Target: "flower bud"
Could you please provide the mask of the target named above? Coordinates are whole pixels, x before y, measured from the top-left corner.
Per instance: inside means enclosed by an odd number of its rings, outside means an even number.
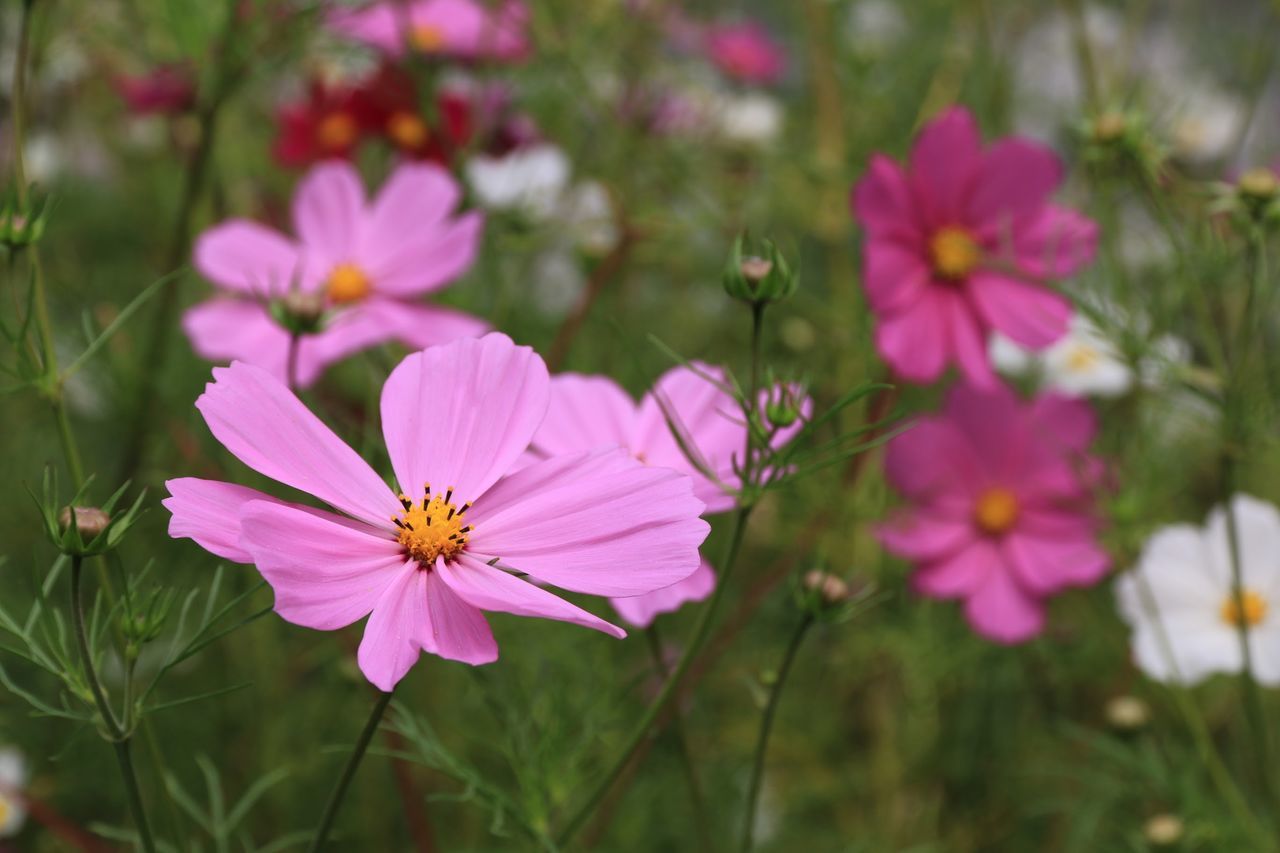
[[[833,607],[845,602],[850,598],[850,589],[848,583],[837,576],[815,568],[804,575],[803,584],[806,591],[817,596],[823,605]]]
[[[1109,725],[1119,731],[1128,733],[1137,731],[1145,727],[1150,720],[1151,714],[1149,706],[1140,698],[1129,695],[1123,695],[1111,698],[1105,706],[1105,716]]]
[[[764,413],[769,425],[777,429],[784,429],[793,425],[800,418],[803,393],[798,386],[786,383],[779,383],[768,391],[768,395],[765,402]]]
[[[1177,844],[1183,837],[1185,833],[1185,825],[1181,818],[1173,814],[1163,813],[1151,817],[1144,826],[1144,836],[1151,845],[1158,847],[1170,847]]]
[[[278,324],[294,335],[308,335],[318,331],[324,317],[326,306],[323,296],[319,293],[310,293],[292,289],[281,298],[270,303],[270,313]]]
[[[1093,141],[1101,143],[1109,143],[1117,141],[1123,137],[1129,126],[1129,122],[1123,113],[1115,111],[1107,111],[1093,119],[1090,130],[1090,134]]]
[[[725,290],[731,297],[757,305],[762,305],[785,299],[794,292],[798,280],[774,243],[763,239],[755,252],[745,253],[746,236],[739,236],[731,249],[724,272],[723,281]]]
[[[16,197],[12,194],[0,207],[0,244],[12,251],[17,251],[38,241],[44,233],[47,210],[45,199],[24,204],[17,201]]]
[[[1275,196],[1280,189],[1280,181],[1271,169],[1263,167],[1256,167],[1246,170],[1237,181],[1237,189],[1243,195],[1262,200],[1269,199]]]
[[[73,512],[75,519],[75,525],[82,540],[90,541],[98,536],[106,530],[110,523],[110,516],[101,509],[94,507],[67,506],[62,509],[59,515],[59,526],[65,532],[71,527]]]
[[[92,478],[79,489],[69,502],[58,496],[57,479],[52,469],[46,469],[42,493],[36,500],[46,534],[52,543],[65,555],[79,557],[100,555],[116,547],[141,514],[145,493],[140,494],[132,504],[118,511],[116,507],[128,487],[127,482],[98,507],[85,506],[85,498]]]

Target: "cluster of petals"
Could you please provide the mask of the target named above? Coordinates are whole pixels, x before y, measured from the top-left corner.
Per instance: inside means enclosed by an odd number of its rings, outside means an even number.
[[[1244,667],[1243,629],[1249,648],[1249,659],[1255,679],[1270,686],[1280,685],[1280,513],[1274,505],[1247,495],[1236,494],[1227,507],[1216,507],[1204,527],[1181,523],[1161,528],[1148,539],[1134,569],[1120,578],[1116,586],[1120,612],[1132,629],[1132,650],[1135,663],[1149,677],[1164,682],[1195,684],[1216,673],[1239,673]],[[1229,512],[1234,515],[1239,554],[1240,594],[1234,587]]]
[[[666,371],[638,404],[623,388],[606,376],[565,373],[551,379],[551,404],[547,418],[533,439],[532,451],[539,458],[603,448],[620,448],[648,466],[677,470],[692,479],[694,492],[705,505],[707,514],[727,511],[735,505],[734,492],[742,485],[734,464],[743,460],[747,434],[740,406],[728,391],[728,378],[721,368],[695,362]],[[696,573],[677,583],[642,596],[613,598],[612,605],[627,623],[646,628],[658,614],[675,611],[685,603],[704,599],[715,587],[715,569],[704,559]],[[799,421],[771,437],[774,447],[781,447],[792,439],[803,424]],[[807,398],[800,403],[803,417],[807,417],[811,407]]]
[[[344,37],[372,46],[388,56],[398,58],[410,53],[457,60],[477,61],[482,60],[511,61],[525,58],[530,48],[527,33],[529,12],[522,0],[503,0],[495,5],[479,0],[380,0],[362,8],[336,11],[331,14],[328,22],[331,29]]]
[[[499,652],[483,610],[541,617],[583,625],[621,638],[625,632],[543,588],[540,583],[590,595],[632,596],[669,586],[691,575],[699,565],[698,548],[709,530],[689,479],[675,470],[646,466],[619,449],[560,454],[528,465],[525,454],[548,409],[550,390],[546,366],[532,350],[494,333],[410,354],[390,375],[381,392],[381,425],[398,492],[265,370],[241,363],[213,370],[215,379],[196,403],[214,436],[238,459],[256,472],[321,500],[336,512],[282,500],[232,483],[186,478],[168,481],[171,536],[189,538],[225,560],[254,564],[275,591],[275,610],[289,622],[321,630],[339,629],[367,616],[357,662],[368,680],[383,691],[393,688],[423,651],[474,665],[494,661]]]
[[[430,164],[399,165],[372,201],[367,200],[359,174],[348,163],[336,161],[315,166],[300,184],[293,201],[294,239],[250,220],[232,219],[205,231],[196,242],[193,260],[198,271],[218,287],[220,294],[188,310],[182,324],[197,354],[214,361],[240,360],[265,368],[276,378],[287,379],[292,334],[272,316],[271,304],[297,298],[313,301],[324,313],[319,331],[299,337],[296,353],[296,380],[301,386],[315,382],[326,366],[359,351],[392,340],[416,349],[485,332],[486,323],[463,312],[417,302],[417,297],[440,290],[465,272],[475,259],[483,223],[480,213],[453,215],[462,195],[456,181],[445,170]]]
[[[1093,413],[1086,402],[1048,393],[1024,403],[1004,386],[984,390],[962,383],[950,390],[943,413],[920,419],[888,444],[886,459],[887,481],[910,503],[877,530],[885,549],[916,564],[911,583],[920,594],[935,598],[963,600],[966,617],[978,634],[1005,643],[1021,642],[1041,632],[1045,623],[1044,600],[1067,587],[1092,585],[1105,575],[1110,561],[1095,539],[1099,523],[1093,512],[1093,495],[1101,476],[1101,463],[1087,452],[1097,427]]]
[[[876,321],[875,340],[878,351],[900,377],[913,382],[931,382],[953,363],[969,381],[982,387],[997,384],[988,356],[988,338],[994,330],[1032,351],[1046,348],[1066,334],[1073,311],[1070,301],[1043,282],[1069,276],[1093,259],[1098,233],[1094,223],[1075,211],[1049,202],[1064,176],[1060,160],[1048,147],[1019,137],[1001,138],[984,148],[974,117],[964,108],[953,106],[927,124],[914,144],[905,166],[878,154],[852,193],[853,210],[866,233],[863,284]]]

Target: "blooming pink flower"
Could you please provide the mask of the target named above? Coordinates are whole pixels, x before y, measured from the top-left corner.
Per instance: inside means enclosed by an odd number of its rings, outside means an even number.
[[[267,368],[278,379],[286,376],[291,334],[274,320],[266,302],[285,299],[292,291],[314,301],[327,313],[319,333],[301,336],[298,347],[297,380],[304,386],[314,381],[327,365],[358,351],[393,339],[416,349],[485,332],[484,321],[461,312],[414,301],[413,297],[440,290],[470,267],[477,249],[483,222],[479,213],[451,216],[461,196],[456,181],[444,170],[428,163],[398,166],[372,203],[367,202],[358,173],[346,162],[329,162],[313,168],[300,184],[292,203],[296,240],[248,220],[229,220],[201,234],[194,249],[194,266],[225,293],[188,310],[182,324],[198,355],[213,360],[241,360]]]
[[[115,77],[115,88],[131,113],[136,115],[175,114],[186,111],[195,104],[196,88],[191,69],[184,65],[158,65],[143,74],[135,75],[120,74]]]
[[[694,367],[676,367],[665,373],[637,405],[626,391],[607,377],[565,373],[551,379],[551,402],[548,415],[533,440],[532,451],[540,457],[620,446],[645,465],[678,470],[692,478],[694,491],[709,513],[726,512],[736,504],[731,491],[741,486],[733,464],[742,460],[747,432],[737,402],[721,387],[728,380],[721,369],[696,362]],[[704,560],[697,572],[675,584],[646,595],[613,599],[611,603],[624,620],[644,628],[659,614],[674,611],[687,602],[705,599],[715,586],[714,568]],[[667,415],[675,422],[687,447],[695,449],[707,468],[717,476],[712,480],[689,461],[667,422]],[[800,422],[775,434],[774,445],[780,447],[796,435]],[[809,408],[807,399],[801,405],[806,416]]]
[[[382,387],[382,430],[400,492],[395,491],[268,372],[243,363],[213,370],[215,379],[196,403],[214,436],[250,469],[322,500],[342,514],[286,502],[242,486],[191,478],[168,481],[171,536],[189,538],[223,559],[255,564],[276,593],[275,610],[289,622],[321,630],[338,629],[369,615],[357,656],[368,681],[387,692],[403,677],[422,651],[473,664],[493,662],[499,652],[482,610],[569,621],[621,637],[625,632],[517,575],[578,592],[607,596],[638,595],[671,585],[694,572],[707,527],[688,478],[675,471],[646,467],[618,450],[563,454],[511,472],[544,418],[549,396],[547,368],[534,352],[497,333],[428,349],[405,358]]]
[[[1048,394],[1024,404],[1002,385],[988,391],[961,384],[950,391],[943,415],[925,418],[889,443],[886,460],[887,479],[913,504],[877,531],[887,550],[916,563],[912,586],[929,597],[964,599],[966,616],[977,633],[1001,642],[1020,642],[1042,631],[1044,621],[1043,600],[1066,587],[1095,584],[1105,573],[1110,561],[1096,541],[1097,519],[1091,512],[1091,492],[1100,472],[1100,463],[1086,452],[1097,427],[1092,411],[1085,402]]]
[[[867,232],[864,254],[864,283],[870,306],[877,315],[876,342],[881,355],[902,378],[923,383],[935,379],[954,361],[971,382],[985,387],[994,384],[986,340],[992,329],[1031,349],[1043,349],[1065,335],[1072,312],[1070,301],[1034,280],[1068,276],[1093,259],[1098,231],[1094,223],[1077,212],[1048,203],[1048,198],[1062,180],[1062,165],[1050,149],[1031,141],[1015,137],[1002,138],[983,150],[975,121],[966,109],[954,106],[929,123],[916,141],[905,169],[884,155],[874,156],[867,174],[855,185],[852,201],[856,217]]]
[[[488,59],[515,60],[525,57],[529,49],[527,34],[528,8],[519,0],[506,0],[493,8],[479,0],[381,0],[361,9],[339,11],[330,16],[329,24],[336,32],[374,47],[394,58],[401,57],[410,49],[423,54],[468,60]]]
[[[785,59],[781,48],[766,29],[759,22],[747,21],[710,26],[704,34],[704,47],[709,59],[727,76],[752,84],[775,84],[782,76],[785,66]]]

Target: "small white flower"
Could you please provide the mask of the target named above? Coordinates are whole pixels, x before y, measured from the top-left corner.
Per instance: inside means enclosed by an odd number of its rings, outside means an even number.
[[[1220,506],[1211,513],[1204,529],[1182,523],[1161,529],[1148,540],[1136,567],[1119,580],[1116,588],[1120,613],[1133,629],[1132,648],[1137,667],[1157,681],[1194,684],[1216,673],[1237,673],[1243,668],[1243,658],[1239,630],[1245,627],[1254,673],[1260,683],[1280,686],[1280,559],[1280,512],[1273,505],[1240,493],[1230,500],[1238,530],[1243,595],[1238,600],[1234,593],[1226,511]]]
[[[852,7],[848,16],[846,28],[850,44],[854,49],[867,55],[878,55],[895,46],[907,33],[908,25],[899,4],[885,0],[862,0]]]
[[[1130,389],[1133,382],[1133,371],[1114,346],[1084,314],[1076,314],[1072,318],[1067,335],[1046,349],[1035,353],[1029,352],[1000,335],[993,335],[990,347],[991,360],[998,370],[1017,375],[1039,368],[1044,387],[1069,396],[1120,396]]]
[[[0,748],[0,838],[12,837],[21,830],[27,815],[26,806],[21,793],[27,784],[27,768],[25,760],[21,752],[13,747]]]
[[[620,237],[614,218],[614,213],[607,189],[599,181],[586,180],[575,185],[566,192],[557,206],[554,216],[577,246],[590,255],[605,255],[616,246]]]
[[[502,157],[478,155],[470,159],[466,166],[467,178],[479,201],[486,208],[500,210],[517,210],[537,220],[543,220],[553,212],[568,184],[570,169],[568,158],[558,147],[548,144],[540,144],[514,150]]]
[[[1190,88],[1183,93],[1179,110],[1172,124],[1172,135],[1176,152],[1181,156],[1193,161],[1205,161],[1223,158],[1231,153],[1231,148],[1246,120],[1247,107],[1241,98],[1215,87],[1198,86]]]
[[[784,115],[782,106],[777,99],[760,92],[750,92],[737,95],[725,95],[715,99],[714,110],[719,132],[724,139],[730,142],[748,145],[765,145],[775,140],[781,131]]]

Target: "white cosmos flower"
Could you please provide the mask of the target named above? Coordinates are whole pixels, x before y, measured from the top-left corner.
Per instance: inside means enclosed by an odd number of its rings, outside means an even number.
[[[1068,332],[1060,341],[1039,352],[1030,352],[997,333],[992,336],[990,351],[992,362],[999,371],[1009,374],[1020,375],[1039,369],[1043,386],[1070,396],[1120,396],[1133,385],[1133,371],[1110,340],[1085,315],[1077,313],[1072,318]]]
[[[501,157],[478,155],[471,158],[466,165],[467,179],[482,207],[498,210],[518,210],[535,219],[543,220],[555,210],[568,184],[570,173],[569,160],[562,150],[551,144],[538,144],[517,149]]]
[[[1185,523],[1160,529],[1148,540],[1136,567],[1118,581],[1116,589],[1121,615],[1133,630],[1132,649],[1138,668],[1157,681],[1194,684],[1216,673],[1237,673],[1242,669],[1241,624],[1246,628],[1254,673],[1260,683],[1280,686],[1280,549],[1280,512],[1272,504],[1238,493],[1231,502],[1238,528],[1244,606],[1233,593],[1227,517],[1222,506],[1213,510],[1204,529]]]
[[[717,128],[721,137],[730,142],[747,145],[767,145],[777,138],[782,128],[784,116],[782,105],[777,99],[761,92],[749,92],[741,94],[725,94],[715,99],[713,106]]]
[[[20,831],[28,813],[21,793],[27,783],[27,767],[24,757],[20,751],[12,747],[0,748],[0,838],[12,837]]]

